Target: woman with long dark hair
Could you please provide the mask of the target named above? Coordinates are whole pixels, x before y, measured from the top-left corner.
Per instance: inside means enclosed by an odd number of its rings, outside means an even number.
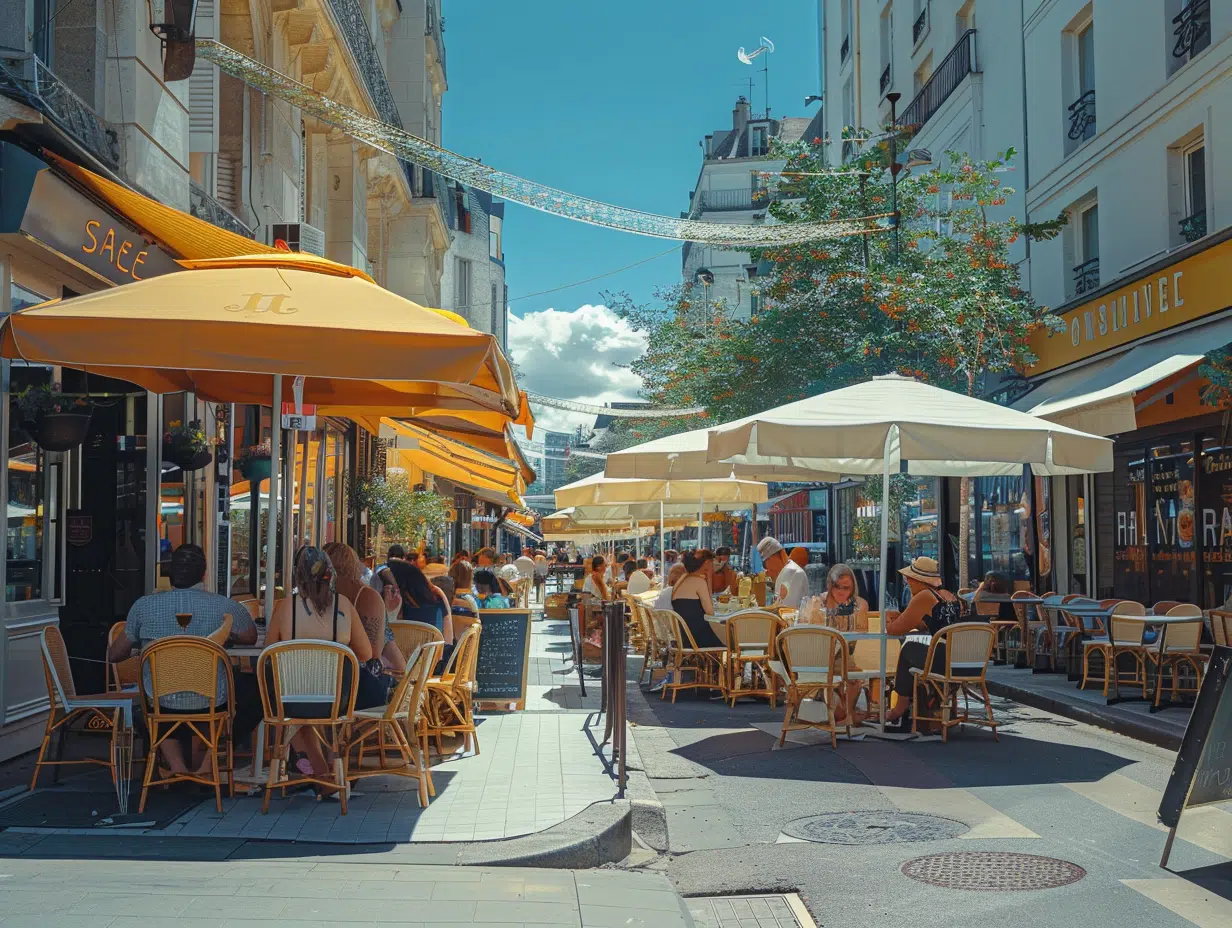
[[[416,621],[434,626],[443,633],[444,645],[441,661],[446,660],[453,649],[455,636],[449,599],[444,592],[430,582],[419,568],[408,562],[404,561],[389,566],[399,588],[402,601],[401,619],[405,621]]]

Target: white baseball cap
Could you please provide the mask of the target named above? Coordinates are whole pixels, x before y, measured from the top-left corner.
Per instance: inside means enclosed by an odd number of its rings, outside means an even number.
[[[785,550],[782,544],[775,537],[765,537],[757,545],[757,551],[763,561],[767,560],[776,554]]]

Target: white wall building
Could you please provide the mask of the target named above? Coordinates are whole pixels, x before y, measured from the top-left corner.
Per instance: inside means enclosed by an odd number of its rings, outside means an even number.
[[[446,257],[441,286],[441,306],[464,316],[473,328],[494,334],[504,347],[507,327],[507,293],[503,246],[503,224],[504,202],[481,190],[453,184],[449,187],[455,202],[456,222],[453,239]]]
[[[810,123],[808,118],[773,119],[764,114],[753,114],[747,100],[740,96],[733,111],[732,127],[707,135],[703,142],[703,160],[695,189],[690,195],[688,218],[714,222],[753,224],[772,220],[768,215],[772,186],[762,174],[780,171],[786,162],[768,158],[771,140],[795,141],[803,137]],[[686,241],[682,251],[682,273],[685,281],[702,283],[701,301],[704,307],[723,302],[726,313],[734,318],[748,318],[758,303],[751,281],[757,271],[748,253]]]

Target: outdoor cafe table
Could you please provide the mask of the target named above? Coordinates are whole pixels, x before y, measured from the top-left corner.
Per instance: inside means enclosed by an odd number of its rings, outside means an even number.
[[[1027,596],[997,593],[982,593],[980,603],[1009,603],[1026,606],[1030,605],[1041,607],[1040,611],[1045,613],[1045,620],[1051,637],[1055,638],[1052,634],[1055,624],[1053,620],[1055,607],[1060,601],[1060,597],[1041,597],[1037,595]],[[1055,672],[1055,653],[1057,649],[1054,646],[1047,671],[1037,671],[1034,667],[1034,642],[1029,633],[1028,619],[1019,619],[1020,632],[1024,645],[1027,666],[1032,667],[1033,672]],[[969,603],[974,603],[974,591],[960,594],[960,598]]]
[[[1129,615],[1117,613],[1110,616],[1118,620],[1138,622],[1144,625],[1160,627],[1161,633],[1155,645],[1161,655],[1166,647],[1167,630],[1171,627],[1184,624],[1203,623],[1203,616],[1175,616]],[[1156,711],[1155,704],[1161,686],[1162,674],[1156,672],[1154,693],[1152,697],[1147,697],[1145,684],[1142,697],[1121,697],[1119,690],[1119,675],[1114,668],[1111,678],[1113,694],[1106,701],[1109,706],[1124,700],[1149,699],[1151,705],[1150,712]],[[1170,700],[1167,705],[1159,708],[1170,708],[1172,704]]]

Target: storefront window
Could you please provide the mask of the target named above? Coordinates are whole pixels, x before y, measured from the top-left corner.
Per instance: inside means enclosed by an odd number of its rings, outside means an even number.
[[[23,430],[18,409],[18,397],[25,388],[51,384],[52,374],[51,368],[13,364],[10,368],[8,487],[6,545],[7,572],[6,577],[6,601],[17,602],[43,598],[44,519],[45,491],[47,476],[45,455]]]
[[[1194,451],[1192,442],[1176,442],[1152,447],[1149,455],[1151,490],[1148,534],[1151,560],[1151,584],[1149,594],[1153,600],[1169,599],[1188,602],[1194,598],[1195,538],[1195,524]]]
[[[1232,600],[1232,448],[1214,439],[1205,439],[1203,445],[1198,490],[1197,533],[1203,559],[1202,583],[1203,587],[1201,602],[1208,607],[1219,608]]]
[[[1067,477],[1067,523],[1069,534],[1069,559],[1070,581],[1069,588],[1071,592],[1088,595],[1090,591],[1088,585],[1088,564],[1089,544],[1086,497],[1085,493],[1086,481],[1084,477]]]
[[[1113,556],[1115,561],[1113,586],[1115,590],[1114,595],[1141,602],[1148,600],[1148,578],[1146,564],[1147,546],[1146,479],[1146,464],[1141,451],[1117,449],[1114,459],[1113,498],[1115,515]]]
[[[1011,582],[1030,582],[1034,568],[1031,538],[1031,509],[1027,486],[1022,477],[990,477],[973,480],[972,523],[971,582],[976,582],[988,572],[997,572]]]

